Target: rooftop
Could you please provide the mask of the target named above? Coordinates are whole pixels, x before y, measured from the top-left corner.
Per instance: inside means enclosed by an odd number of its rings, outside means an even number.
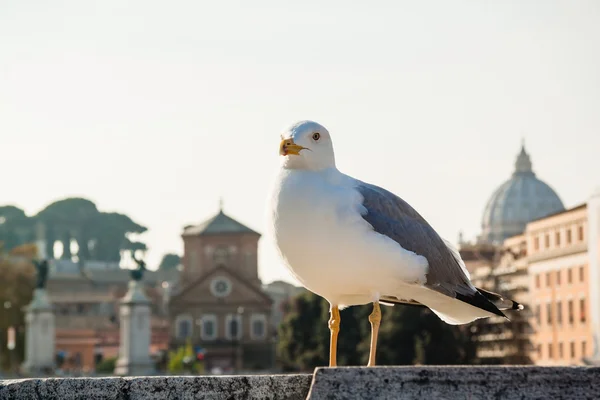
[[[531,160],[523,145],[515,163],[515,168],[511,177],[496,189],[487,203],[482,220],[482,232],[481,241],[500,244],[507,238],[522,233],[528,222],[565,210],[564,206],[559,196],[550,186],[538,178],[533,170]]]
[[[223,234],[235,234],[248,233],[258,235],[260,234],[227,215],[226,215],[221,206],[219,213],[207,220],[197,225],[186,226],[183,232],[183,236],[203,236]]]

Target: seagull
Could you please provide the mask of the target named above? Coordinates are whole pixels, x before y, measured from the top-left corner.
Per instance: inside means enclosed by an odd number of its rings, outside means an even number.
[[[442,238],[422,216],[406,202],[388,190],[356,179],[339,171],[336,167],[332,137],[325,127],[313,121],[300,121],[287,129],[281,134],[279,146],[280,164],[270,195],[267,210],[268,227],[284,264],[295,278],[308,290],[326,299],[330,305],[330,344],[329,367],[337,366],[337,341],[340,325],[340,310],[355,305],[374,304],[369,318],[371,329],[370,352],[368,366],[376,366],[376,349],[381,316],[380,304],[387,305],[402,304],[428,307],[444,322],[454,325],[469,323],[477,319],[495,316],[506,317],[502,310],[522,310],[523,306],[498,294],[474,287],[460,253],[448,242]]]

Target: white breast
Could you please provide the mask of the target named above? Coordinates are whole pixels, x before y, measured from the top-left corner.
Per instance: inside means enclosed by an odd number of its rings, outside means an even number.
[[[294,276],[308,289],[322,296],[334,304],[363,304],[374,300],[380,293],[397,291],[399,283],[423,281],[427,265],[424,259],[404,250],[394,241],[373,231],[370,225],[360,216],[362,197],[354,188],[355,180],[335,170],[320,171],[290,170],[283,169],[272,193],[270,212],[271,227],[276,244],[286,265]]]

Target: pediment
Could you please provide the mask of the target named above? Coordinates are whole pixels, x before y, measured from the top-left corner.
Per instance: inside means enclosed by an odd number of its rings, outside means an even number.
[[[237,274],[225,267],[219,267],[214,269],[190,284],[180,293],[174,296],[171,300],[171,304],[176,305],[184,305],[199,304],[208,305],[215,304],[226,305],[249,304],[269,305],[272,301],[269,296],[264,293],[261,288],[244,279]]]

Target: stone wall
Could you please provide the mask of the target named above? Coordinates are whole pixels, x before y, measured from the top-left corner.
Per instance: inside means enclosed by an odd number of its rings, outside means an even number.
[[[596,367],[410,367],[344,368],[318,368],[314,374],[233,376],[176,377],[88,378],[59,378],[0,381],[0,399],[91,399],[122,399],[126,400],[143,399],[147,400],[160,399],[356,399],[533,399],[600,399],[600,368]]]

